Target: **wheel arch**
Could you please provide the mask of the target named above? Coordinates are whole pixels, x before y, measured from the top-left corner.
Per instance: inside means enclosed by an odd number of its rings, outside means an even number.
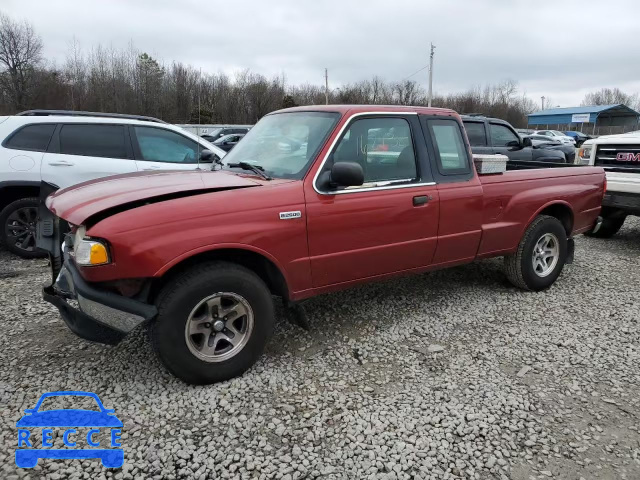
[[[24,198],[39,197],[40,189],[40,182],[20,181],[6,181],[4,182],[0,182],[0,211],[2,211],[6,206],[15,201]]]
[[[570,237],[573,230],[574,220],[574,214],[570,205],[564,201],[553,201],[555,202],[550,202],[544,205],[539,209],[536,212],[529,220],[525,228],[525,231],[534,220],[537,217],[541,215],[545,215],[553,217],[557,219],[562,223],[568,238]]]
[[[169,282],[182,272],[192,267],[206,262],[218,260],[238,264],[252,271],[263,280],[273,295],[281,297],[286,300],[290,299],[288,283],[283,269],[265,252],[245,246],[220,246],[206,250],[189,253],[179,257],[169,264],[164,266],[156,275],[152,287],[150,300],[155,301],[156,296],[165,284]]]

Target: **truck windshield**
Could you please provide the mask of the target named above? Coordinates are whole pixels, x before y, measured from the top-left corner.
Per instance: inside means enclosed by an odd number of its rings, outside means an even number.
[[[259,121],[223,160],[223,168],[232,168],[228,164],[238,164],[244,162],[261,167],[268,176],[279,178],[302,179],[310,165],[340,117],[338,112],[292,112],[267,115]]]

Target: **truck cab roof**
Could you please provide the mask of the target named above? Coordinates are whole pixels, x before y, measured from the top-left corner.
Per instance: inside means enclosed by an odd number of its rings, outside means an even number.
[[[458,116],[456,112],[450,109],[415,106],[389,105],[314,105],[312,106],[301,106],[278,110],[272,113],[298,112],[309,111],[335,112],[340,114],[369,113],[402,112],[413,113],[425,115]]]

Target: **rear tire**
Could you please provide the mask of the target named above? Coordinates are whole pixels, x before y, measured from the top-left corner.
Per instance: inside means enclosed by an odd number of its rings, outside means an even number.
[[[39,201],[38,198],[24,198],[15,201],[6,206],[0,213],[0,245],[9,251],[23,258],[40,258],[46,256],[46,252],[38,251],[35,244],[36,240],[35,227],[37,218]]]
[[[601,225],[598,231],[594,233],[590,232],[586,233],[587,236],[598,238],[610,238],[616,234],[622,227],[626,219],[626,214],[615,212],[608,215],[603,216],[603,220]]]
[[[522,289],[537,291],[543,290],[552,285],[561,273],[567,258],[567,238],[565,229],[561,222],[554,217],[543,215],[536,217],[526,230],[515,254],[504,257],[505,272],[508,279],[513,285]]]
[[[273,329],[275,313],[270,291],[262,280],[250,270],[235,264],[224,262],[211,262],[187,270],[165,286],[157,298],[158,316],[151,326],[151,335],[154,348],[162,362],[170,372],[187,383],[196,384],[209,384],[230,379],[240,375],[252,366],[261,355]]]

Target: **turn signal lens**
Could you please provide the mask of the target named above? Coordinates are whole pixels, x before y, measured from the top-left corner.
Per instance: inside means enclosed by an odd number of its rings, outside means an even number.
[[[109,263],[109,258],[107,248],[105,245],[98,241],[86,240],[81,240],[75,247],[75,259],[77,264],[87,266],[101,265]]]

